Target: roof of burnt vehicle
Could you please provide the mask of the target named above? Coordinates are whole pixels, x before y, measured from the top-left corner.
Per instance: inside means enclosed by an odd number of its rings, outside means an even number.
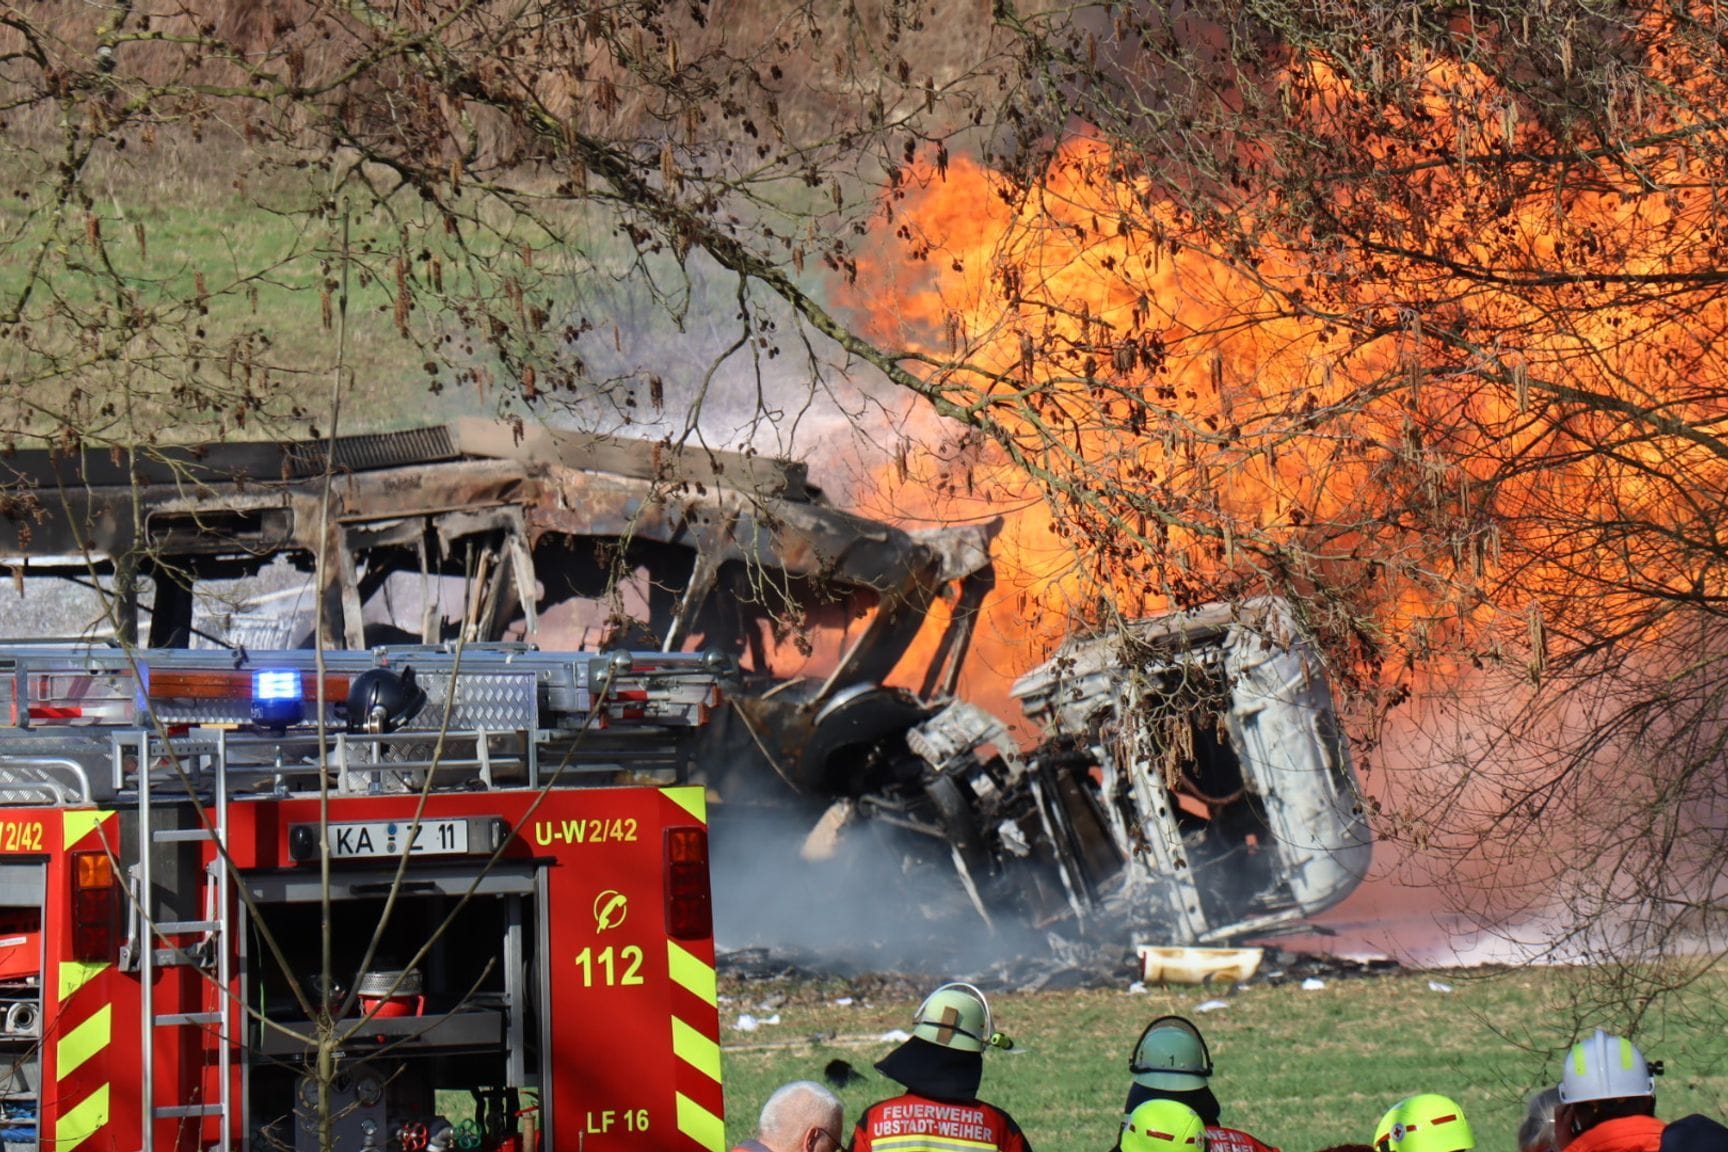
[[[164,555],[223,554],[259,557],[283,548],[314,548],[322,530],[309,511],[329,495],[342,522],[353,526],[450,515],[460,521],[466,509],[517,506],[527,512],[534,537],[621,535],[697,547],[721,562],[733,559],[885,590],[962,578],[988,569],[996,522],[907,529],[833,506],[797,462],[741,452],[474,419],[437,426],[343,437],[334,441],[289,440],[155,447],[127,454],[94,449],[64,454],[41,448],[0,457],[0,562],[80,568],[95,559],[121,557],[139,548]],[[233,540],[214,513],[227,509],[258,522]],[[345,482],[329,492],[324,482],[327,459]],[[258,519],[267,508],[284,510],[275,523]]]
[[[827,504],[820,490],[809,483],[806,467],[798,462],[749,453],[610,435],[470,418],[441,425],[313,440],[247,441],[140,447],[130,456],[104,448],[71,453],[46,448],[18,450],[0,458],[0,488],[73,484],[94,487],[130,486],[135,480],[144,484],[300,481],[320,476],[332,456],[339,474],[475,459],[513,460],[529,467],[556,465],[647,480],[719,485],[748,491],[756,495],[818,505]]]
[[[1119,623],[1115,626],[1066,640],[1052,657],[1019,677],[1012,686],[1012,695],[1031,706],[1063,684],[1099,674],[1119,674],[1134,657],[1173,657],[1182,653],[1216,651],[1234,629],[1260,638],[1277,647],[1288,647],[1301,632],[1289,603],[1273,597],[1257,597],[1238,602],[1216,602]]]

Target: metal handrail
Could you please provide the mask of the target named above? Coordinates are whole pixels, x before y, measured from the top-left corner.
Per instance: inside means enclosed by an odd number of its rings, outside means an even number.
[[[39,790],[45,797],[44,803],[51,805],[81,803],[87,805],[93,803],[91,787],[88,774],[82,765],[70,758],[0,756],[0,794],[15,790],[27,792]],[[20,767],[63,770],[72,776],[76,791],[72,791],[64,781],[45,774],[38,780],[7,781],[4,777],[7,772]]]

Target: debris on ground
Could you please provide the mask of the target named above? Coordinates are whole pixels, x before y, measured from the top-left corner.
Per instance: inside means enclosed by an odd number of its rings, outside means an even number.
[[[918,1000],[934,981],[963,980],[990,991],[1032,991],[1082,988],[1136,990],[1151,987],[1139,980],[1141,962],[1133,952],[1119,946],[1093,947],[1067,942],[1059,956],[1046,955],[1005,958],[977,971],[876,971],[842,958],[793,949],[746,948],[719,952],[717,970],[732,995],[758,1012],[770,1012],[790,1003],[868,1002],[889,999]],[[1383,975],[1400,969],[1395,961],[1382,958],[1363,959],[1269,949],[1263,963],[1249,980],[1205,985],[1214,989],[1318,983]],[[752,986],[763,989],[756,999],[749,990]]]

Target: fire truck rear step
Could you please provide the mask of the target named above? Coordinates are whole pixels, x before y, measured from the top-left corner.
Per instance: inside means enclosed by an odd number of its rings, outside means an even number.
[[[160,1014],[154,1018],[157,1026],[192,1025],[202,1025],[221,1024],[225,1022],[224,1014],[220,1012],[193,1012],[189,1013]]]
[[[199,932],[213,933],[220,930],[220,922],[215,920],[192,920],[190,921],[160,921],[155,923],[154,930],[161,935],[185,934]]]

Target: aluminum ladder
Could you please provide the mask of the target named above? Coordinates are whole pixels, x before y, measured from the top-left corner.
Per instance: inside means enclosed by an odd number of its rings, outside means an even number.
[[[219,1138],[208,1149],[232,1152],[232,1052],[238,1035],[232,991],[234,961],[226,936],[232,885],[228,855],[227,731],[219,731],[166,744],[147,731],[139,736],[137,786],[139,813],[138,915],[142,921],[137,962],[140,978],[144,1060],[141,1074],[142,1152],[153,1152],[157,1120],[219,1118]],[[211,880],[205,887],[204,919],[185,921],[158,921],[149,894],[155,892],[151,846],[190,841],[215,843],[217,852],[207,868]],[[156,1032],[164,1029],[197,1029],[199,1049],[208,1048],[213,1028],[217,1055],[217,1087],[214,1099],[157,1105],[152,1043]],[[157,759],[152,750],[159,750],[167,763],[177,764],[184,777],[176,800],[195,800],[197,791],[188,786],[200,761],[212,766],[213,800],[198,828],[158,828],[152,806],[151,768]],[[214,1010],[157,1014],[155,1010],[155,979],[159,968],[196,965],[205,976],[205,987],[217,1006]],[[170,937],[203,933],[196,956],[184,946],[166,942]]]

